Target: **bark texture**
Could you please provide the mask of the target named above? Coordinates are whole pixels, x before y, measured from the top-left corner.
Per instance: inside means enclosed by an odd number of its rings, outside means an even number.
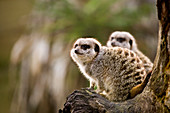
[[[143,112],[152,113],[150,112],[166,113],[170,112],[170,1],[168,0],[157,0],[157,8],[159,23],[159,32],[158,43],[157,54],[154,63],[154,65],[151,77],[148,84],[147,85],[141,94],[138,94],[135,98],[122,102],[111,102],[106,99],[94,91],[90,89],[83,89],[74,91],[73,93],[68,96],[66,102],[65,102],[63,110],[59,110],[60,113],[70,113],[68,112],[77,113],[83,112],[90,113],[106,113],[104,112],[113,113],[135,113],[139,112],[139,113]]]

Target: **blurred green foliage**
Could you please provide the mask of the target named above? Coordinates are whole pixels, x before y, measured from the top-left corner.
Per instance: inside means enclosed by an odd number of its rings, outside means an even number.
[[[76,7],[76,5],[72,4],[67,0],[59,0],[55,1],[51,1],[37,2],[35,6],[36,6],[36,10],[44,13],[44,16],[55,19],[53,24],[45,26],[44,30],[50,33],[58,31],[65,31],[65,36],[66,40],[74,39],[79,37],[86,36],[93,36],[98,38],[101,42],[105,42],[106,41],[109,34],[115,30],[124,30],[133,31],[132,25],[139,23],[141,18],[145,16],[148,16],[154,11],[153,4],[144,2],[141,4],[135,4],[138,6],[126,7],[126,4],[122,6],[118,3],[121,1],[115,0],[89,0],[85,3],[79,8]],[[121,6],[116,6],[113,4],[117,4]]]

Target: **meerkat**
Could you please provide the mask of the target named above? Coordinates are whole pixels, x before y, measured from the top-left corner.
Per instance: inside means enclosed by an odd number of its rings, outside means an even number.
[[[99,93],[105,91],[105,97],[111,101],[123,101],[128,99],[130,94],[131,97],[136,95],[137,88],[132,89],[134,88],[132,87],[140,87],[140,84],[143,83],[145,76],[146,72],[143,66],[142,62],[134,52],[128,49],[119,47],[106,47],[101,45],[96,39],[90,38],[79,38],[74,44],[72,49],[71,50],[70,54],[73,60],[78,66],[83,74],[90,82],[91,83],[90,87],[92,87],[95,83],[97,86],[97,92]]]
[[[142,60],[144,66],[147,74],[152,70],[153,64],[150,59],[146,56],[138,49],[135,38],[128,32],[122,31],[115,31],[117,32],[113,32],[110,36],[108,41],[107,42],[107,46],[110,47],[121,47],[129,49],[136,53],[138,57]]]

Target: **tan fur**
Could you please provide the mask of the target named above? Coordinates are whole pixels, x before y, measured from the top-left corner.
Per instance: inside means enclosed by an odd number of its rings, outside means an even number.
[[[115,31],[117,32],[113,32],[110,36],[108,41],[107,44],[108,47],[116,47],[114,46],[126,48],[131,50],[135,52],[137,55],[142,61],[146,71],[148,73],[152,70],[153,64],[148,57],[143,54],[137,47],[136,41],[134,37],[129,33],[124,31]],[[122,38],[125,40],[121,42],[120,43],[120,39],[118,42],[118,38]],[[130,39],[131,41],[133,43],[130,43]]]
[[[118,47],[113,47],[115,48],[101,46],[101,44],[96,40],[92,38],[79,38],[75,43],[71,51],[71,55],[72,59],[76,62],[80,69],[83,74],[92,83],[98,84],[97,85],[97,92],[101,92],[105,91],[105,96],[111,101],[122,101],[127,100],[131,89],[139,84],[141,84],[144,79],[146,72],[143,66],[142,62],[134,52],[129,50],[129,49]],[[90,47],[89,49],[83,50],[81,46],[83,45],[89,45]],[[99,47],[99,51],[95,51],[98,49],[96,49],[97,45]]]

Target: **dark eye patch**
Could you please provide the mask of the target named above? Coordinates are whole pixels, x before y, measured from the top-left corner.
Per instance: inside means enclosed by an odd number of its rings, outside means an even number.
[[[85,50],[90,48],[90,45],[83,44],[85,45],[81,45],[81,49]]]
[[[115,39],[119,42],[123,42],[127,40],[124,38],[118,37],[120,38]]]
[[[79,45],[77,44],[73,47],[75,48]]]

